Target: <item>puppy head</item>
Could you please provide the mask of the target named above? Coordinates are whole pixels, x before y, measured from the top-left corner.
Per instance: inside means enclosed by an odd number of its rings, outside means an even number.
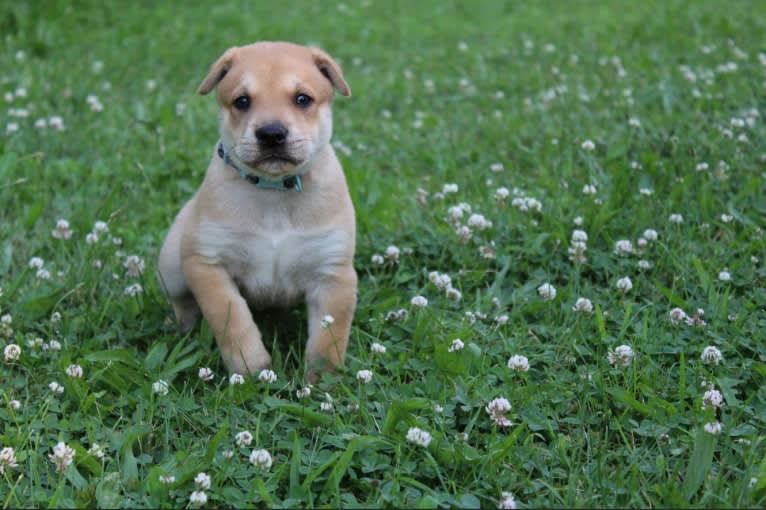
[[[247,46],[230,48],[216,61],[197,90],[202,96],[217,88],[217,97],[221,110],[221,135],[224,142],[245,163],[262,173],[275,176],[299,172],[329,143],[332,133],[331,103],[335,89],[345,96],[350,96],[351,92],[337,63],[320,49],[279,42],[261,42]]]

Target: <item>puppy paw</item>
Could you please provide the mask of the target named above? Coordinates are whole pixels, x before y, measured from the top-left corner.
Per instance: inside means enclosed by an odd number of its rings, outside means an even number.
[[[260,340],[251,340],[253,341],[242,342],[234,346],[226,352],[222,352],[225,365],[230,373],[237,373],[245,375],[256,375],[263,369],[270,368],[271,364],[271,356],[262,344]]]

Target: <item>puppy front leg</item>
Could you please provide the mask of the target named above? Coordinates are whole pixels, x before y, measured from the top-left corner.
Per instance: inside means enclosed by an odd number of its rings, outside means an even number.
[[[261,341],[261,334],[253,320],[247,304],[229,275],[223,267],[208,263],[198,257],[191,257],[184,260],[183,269],[186,280],[205,318],[212,328],[226,367],[231,373],[254,374],[270,365],[272,359]]]
[[[350,266],[345,268],[332,279],[322,281],[307,297],[309,338],[306,351],[307,379],[315,380],[322,369],[332,370],[343,362],[348,342],[356,301],[357,276],[355,270]],[[323,318],[328,315],[333,318],[333,322],[326,328],[321,327]]]

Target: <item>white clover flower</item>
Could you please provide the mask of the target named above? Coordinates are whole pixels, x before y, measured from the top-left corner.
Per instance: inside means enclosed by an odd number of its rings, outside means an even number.
[[[124,266],[127,270],[127,275],[130,277],[138,277],[143,272],[145,265],[144,260],[136,255],[131,255],[126,258],[124,262]]]
[[[498,326],[502,326],[506,325],[509,321],[509,316],[506,314],[501,314],[503,315],[496,316],[494,320],[495,320],[495,322]]]
[[[466,243],[472,238],[473,234],[472,230],[467,225],[462,225],[455,230],[455,233],[462,243]]]
[[[370,349],[372,353],[377,354],[385,354],[386,352],[386,347],[382,344],[375,342],[371,344]]]
[[[452,340],[450,347],[448,348],[448,352],[457,352],[463,350],[464,346],[464,342],[460,339],[459,338]]]
[[[98,220],[94,223],[93,232],[94,232],[98,234],[105,233],[107,233],[109,229],[108,230],[108,225],[105,221]]]
[[[326,329],[330,327],[335,321],[334,317],[330,315],[326,315],[321,319],[320,324],[321,329]]]
[[[669,314],[670,320],[672,324],[676,325],[686,320],[687,314],[680,308],[677,307],[670,310]]]
[[[249,446],[253,440],[253,436],[251,432],[246,430],[239,432],[235,435],[235,439],[237,446],[242,447]]]
[[[12,324],[13,320],[12,316],[9,314],[5,314],[0,317],[0,324],[7,325],[8,325]],[[2,289],[0,289],[0,296],[2,296],[2,292],[1,294]]]
[[[189,500],[191,502],[189,503],[195,506],[203,506],[208,502],[208,498],[205,492],[200,490],[191,492]]]
[[[472,213],[467,221],[467,225],[472,228],[479,230],[484,230],[492,227],[492,222],[488,220],[482,215],[477,213]]]
[[[631,241],[623,239],[619,240],[615,243],[614,253],[618,255],[631,254],[635,251]]]
[[[499,397],[494,399],[488,403],[485,409],[490,418],[498,427],[507,427],[513,424],[505,415],[511,410],[511,405],[507,399],[503,397]]]
[[[651,241],[655,241],[657,240],[659,236],[657,231],[653,229],[647,229],[643,232],[643,236],[646,240]]]
[[[597,189],[595,185],[591,184],[588,184],[584,185],[582,190],[583,194],[588,195],[593,195],[597,193]]]
[[[670,214],[668,221],[675,224],[680,224],[684,221],[682,215],[673,213],[675,214]]]
[[[411,299],[411,304],[416,307],[418,308],[422,308],[427,306],[428,305],[428,301],[425,297],[418,295]]]
[[[721,214],[720,216],[720,220],[724,223],[729,223],[734,220],[732,215],[725,214]]]
[[[588,139],[582,142],[581,147],[584,150],[589,152],[594,150],[595,146],[594,142]]]
[[[44,264],[44,260],[42,258],[35,256],[30,259],[28,265],[29,267],[34,269],[38,269],[42,268]]]
[[[574,242],[587,242],[588,240],[588,236],[586,232],[582,230],[576,229],[572,231],[571,241]]]
[[[264,369],[259,373],[258,378],[260,381],[269,384],[273,383],[277,381],[277,374],[273,371],[269,369]]]
[[[458,290],[451,286],[446,289],[445,294],[447,298],[448,299],[452,301],[459,301],[462,297],[462,293]]]
[[[496,200],[500,201],[504,200],[510,195],[510,191],[505,187],[501,187],[497,189],[496,190],[494,196]]]
[[[490,171],[495,172],[501,172],[505,169],[503,163],[494,163],[490,165]]]
[[[407,442],[413,443],[413,444],[424,447],[428,447],[432,439],[431,434],[426,431],[416,427],[413,427],[408,430],[406,437]]]
[[[7,345],[4,349],[4,357],[6,362],[9,362],[18,360],[21,354],[21,349],[19,345],[11,343]]]
[[[635,117],[630,117],[628,121],[629,126],[634,127],[640,127],[641,125],[640,119],[639,119]]]
[[[579,297],[576,301],[574,306],[572,310],[579,313],[584,313],[589,314],[593,312],[593,305],[590,299]]]
[[[250,455],[249,458],[250,463],[256,467],[263,470],[269,470],[273,463],[272,457],[268,451],[264,449],[260,449],[256,450],[253,450]]]
[[[382,255],[376,254],[374,254],[371,258],[371,262],[376,265],[382,265],[386,262]]]
[[[241,374],[235,373],[230,375],[229,381],[230,385],[237,385],[244,384],[245,380],[243,376]]]
[[[206,490],[211,487],[211,480],[210,476],[203,472],[199,472],[196,476],[194,480],[196,486],[201,489]]]
[[[457,193],[459,189],[457,184],[453,183],[447,183],[443,185],[442,193],[446,195],[450,193]]]
[[[717,347],[713,346],[706,346],[701,355],[701,359],[704,363],[709,364],[718,365],[723,359],[722,353]]]
[[[582,216],[578,216],[573,219],[573,223],[577,226],[582,226],[584,222],[584,218]]]
[[[18,400],[17,400],[13,399],[15,400],[10,400],[8,404],[11,409],[15,411],[19,410],[21,407],[21,402]]]
[[[722,431],[722,424],[716,420],[715,422],[711,422],[707,423],[703,426],[704,431],[708,433],[714,435],[719,435]]]
[[[703,397],[702,408],[703,410],[711,407],[718,408],[722,406],[723,402],[723,396],[719,391],[713,388],[704,393]]]
[[[703,309],[698,308],[694,316],[691,317],[687,316],[686,319],[686,324],[690,326],[699,326],[703,327],[706,326],[706,322],[704,321],[703,317],[705,313]]]
[[[222,457],[225,459],[231,459],[234,455],[234,451],[230,449],[227,449],[222,452]]]
[[[51,273],[47,270],[43,268],[40,268],[36,273],[36,277],[39,279],[46,280],[50,280],[51,276]]]
[[[363,370],[359,370],[356,375],[356,379],[364,384],[369,384],[371,381],[373,376],[373,372],[370,370],[365,369]]]
[[[72,233],[69,222],[65,219],[59,219],[57,222],[56,227],[51,233],[53,237],[59,239],[63,240],[67,240],[71,237]]]
[[[394,263],[398,263],[401,251],[397,246],[393,245],[389,245],[385,251],[385,257],[389,259]]]
[[[517,197],[512,200],[511,205],[519,209],[520,211],[525,212],[532,210],[540,212],[542,208],[542,203],[538,200],[534,198],[530,197]]]
[[[161,379],[152,384],[152,391],[158,395],[163,396],[167,395],[169,391],[169,387],[167,382]]]
[[[308,385],[296,391],[296,394],[297,398],[301,399],[305,399],[311,396],[311,385]]]
[[[445,289],[451,287],[451,279],[449,275],[435,271],[431,271],[428,276],[430,282],[440,289]]]
[[[135,283],[128,286],[124,289],[124,293],[125,295],[133,297],[139,295],[144,291],[142,287],[139,283]]]
[[[62,394],[64,391],[64,386],[63,386],[56,381],[52,381],[48,386],[50,390],[51,391],[55,394]]]
[[[96,443],[93,443],[88,451],[89,454],[98,459],[102,459],[105,457],[106,451],[105,453],[106,448]]]
[[[94,232],[93,232],[86,234],[86,244],[94,244],[98,242],[99,238],[98,234]]]
[[[620,292],[625,293],[629,292],[633,287],[632,281],[627,276],[617,280],[616,285],[617,288]]]
[[[72,464],[73,459],[76,454],[75,450],[69,447],[62,441],[61,441],[53,447],[53,453],[49,455],[49,460],[55,464],[56,464],[56,470],[60,472],[64,471],[68,466]]]
[[[62,318],[62,316],[60,312],[54,312],[51,314],[50,321],[53,323],[55,323],[59,322]]]
[[[10,447],[3,447],[0,451],[0,475],[5,473],[5,468],[13,468],[18,467],[14,448]]]
[[[635,355],[631,347],[627,345],[619,345],[614,351],[610,350],[607,357],[610,364],[615,368],[619,366],[626,367],[630,365],[635,356]]]
[[[209,368],[207,367],[201,367],[198,372],[198,376],[200,380],[207,381],[211,381],[215,376],[214,372]]]
[[[57,340],[54,339],[49,342],[49,349],[55,351],[60,351],[62,348],[61,343]]]
[[[550,301],[556,298],[557,292],[554,286],[547,282],[539,286],[537,290],[539,295],[546,301]]]
[[[507,364],[508,368],[515,371],[520,371],[527,372],[530,367],[529,363],[528,358],[522,355],[514,355],[509,358]]]
[[[6,126],[6,134],[11,134],[19,131],[19,124],[15,122],[8,122]]]
[[[65,372],[69,377],[76,378],[82,378],[83,374],[83,370],[81,366],[76,364],[71,364],[66,368]]]
[[[64,130],[64,126],[63,119],[59,116],[53,116],[48,119],[48,126],[58,131],[60,131]]]
[[[320,405],[320,409],[325,412],[331,412],[335,409],[332,402],[321,402]]]
[[[503,491],[497,508],[501,510],[513,510],[517,508],[517,504],[512,494],[513,493]]]
[[[175,476],[171,475],[160,475],[159,478],[160,483],[167,485],[172,484],[176,482]]]
[[[729,271],[725,270],[718,272],[718,279],[723,282],[729,282],[731,279],[731,275]]]
[[[640,259],[637,263],[637,266],[639,270],[648,270],[652,268],[653,264],[649,261],[644,259]]]
[[[392,310],[387,312],[385,316],[385,321],[389,322],[394,321],[406,320],[408,316],[409,312],[405,309],[400,309],[398,310]]]

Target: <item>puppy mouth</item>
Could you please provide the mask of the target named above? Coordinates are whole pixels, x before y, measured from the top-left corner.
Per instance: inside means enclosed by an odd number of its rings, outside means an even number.
[[[286,153],[274,152],[272,153],[264,154],[254,159],[251,163],[253,166],[266,165],[272,166],[270,165],[288,164],[297,165],[300,161]]]

